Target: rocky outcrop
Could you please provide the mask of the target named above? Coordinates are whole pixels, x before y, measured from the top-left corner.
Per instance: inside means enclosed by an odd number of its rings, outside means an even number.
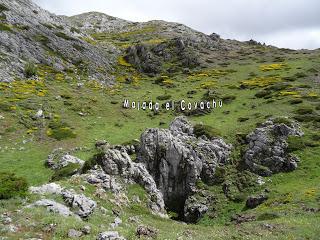
[[[222,139],[218,138],[210,140],[205,137],[198,138],[193,135],[193,129],[191,124],[183,117],[179,117],[173,121],[169,130],[165,129],[149,129],[142,134],[141,139],[141,146],[137,157],[138,161],[145,165],[155,181],[164,198],[166,205],[169,209],[183,213],[186,199],[196,191],[196,185],[197,181],[202,180],[209,185],[215,181],[215,171],[217,166],[226,164],[228,162],[231,146],[225,143]]]
[[[262,176],[269,176],[275,173],[292,171],[297,168],[298,158],[288,153],[288,145],[287,140],[289,136],[302,136],[303,134],[298,123],[289,121],[287,118],[282,121],[278,119],[270,119],[259,127],[253,132],[247,136],[247,141],[249,145],[244,157],[245,162],[251,171]]]
[[[82,218],[88,218],[93,212],[97,205],[95,201],[94,201],[82,194],[77,194],[72,190],[65,190],[62,192],[62,196],[65,202],[73,209],[74,209],[75,213]]]
[[[84,162],[84,161],[78,158],[73,156],[59,148],[54,150],[53,151],[48,157],[46,161],[46,165],[50,167],[50,168],[54,170],[63,168],[69,165],[70,164],[78,164],[79,166],[83,166]]]
[[[162,66],[165,62],[176,61],[177,59],[181,67],[186,68],[192,68],[196,67],[200,65],[199,57],[195,49],[198,43],[196,43],[189,38],[173,38],[167,42],[161,43],[153,47],[146,45],[141,44],[129,47],[126,51],[126,55],[125,57],[126,61],[133,65],[135,67],[141,72],[146,73],[151,75],[155,75],[159,73],[163,70]]]
[[[115,175],[121,176],[127,183],[137,183],[143,186],[149,195],[150,197],[150,207],[153,212],[157,214],[162,216],[166,216],[165,206],[161,192],[158,189],[156,183],[143,164],[139,163],[134,163],[126,151],[125,148],[121,149],[110,148],[103,153],[100,157],[99,161],[102,168],[106,173],[112,176]]]
[[[101,187],[105,190],[109,190],[114,193],[118,193],[121,191],[122,187],[117,181],[116,178],[113,177],[107,174],[102,170],[100,166],[97,166],[93,168],[95,169],[89,170],[87,174],[83,175],[83,176],[86,180],[88,183],[96,185]]]

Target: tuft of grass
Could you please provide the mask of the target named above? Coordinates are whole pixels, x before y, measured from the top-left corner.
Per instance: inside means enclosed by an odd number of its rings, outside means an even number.
[[[32,62],[27,62],[24,67],[24,74],[26,78],[30,78],[36,76],[37,74],[37,69],[36,65]]]

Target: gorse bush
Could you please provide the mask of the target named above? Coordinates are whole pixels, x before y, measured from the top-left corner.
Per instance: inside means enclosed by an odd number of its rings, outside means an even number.
[[[26,62],[24,69],[24,73],[26,78],[30,78],[36,76],[37,74],[37,69],[36,65],[32,62],[28,62],[27,64]]]
[[[194,134],[198,137],[205,136],[210,139],[217,137],[221,135],[220,131],[212,127],[207,125],[198,124],[194,126]]]
[[[69,177],[73,175],[79,171],[81,167],[80,165],[75,163],[72,163],[67,166],[63,168],[56,170],[52,177],[51,176],[51,181],[58,181],[65,178]]]
[[[12,173],[0,172],[0,199],[8,199],[16,197],[22,197],[26,195],[28,188],[28,184],[25,178],[14,176],[16,175]]]

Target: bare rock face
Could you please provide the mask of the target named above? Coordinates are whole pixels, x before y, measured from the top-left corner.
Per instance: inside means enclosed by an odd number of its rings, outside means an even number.
[[[51,66],[58,71],[80,66],[80,62],[86,62],[88,65],[90,77],[107,83],[111,83],[111,78],[107,76],[106,72],[111,69],[112,62],[110,59],[113,57],[102,50],[81,39],[87,36],[76,30],[68,18],[54,15],[36,5],[30,0],[2,0],[1,3],[7,8],[2,14],[4,23],[8,26],[10,30],[0,32],[0,55],[4,57],[1,62],[0,81],[11,81],[17,77],[22,78],[25,61],[30,61],[38,64],[42,64]],[[105,72],[101,73],[100,69],[104,69]],[[49,54],[53,52],[56,54]]]
[[[302,136],[303,134],[298,123],[287,120],[285,123],[277,121],[276,119],[270,119],[260,127],[259,127],[252,133],[247,136],[247,141],[249,145],[244,157],[245,162],[251,171],[262,176],[269,176],[275,173],[292,171],[296,169],[299,159],[295,156],[287,153],[288,145],[287,140],[289,136]]]
[[[118,175],[122,177],[126,182],[131,183],[137,183],[144,187],[150,197],[150,207],[153,212],[161,216],[166,216],[165,206],[161,192],[158,189],[156,183],[143,164],[139,163],[135,163],[132,161],[125,148],[122,149],[110,148],[101,156],[99,160],[102,168],[107,174],[111,175]]]
[[[193,134],[193,129],[191,124],[183,116],[175,119],[171,125],[169,130],[165,129],[150,129],[143,133],[141,137],[141,146],[137,157],[138,161],[145,165],[155,181],[159,189],[162,193],[167,207],[172,210],[179,212],[183,212],[186,199],[196,191],[196,181],[201,180],[208,184],[212,183],[215,179],[215,173],[216,167],[220,164],[227,164],[231,146],[227,144],[221,139],[217,138],[212,140],[205,138],[196,138]]]

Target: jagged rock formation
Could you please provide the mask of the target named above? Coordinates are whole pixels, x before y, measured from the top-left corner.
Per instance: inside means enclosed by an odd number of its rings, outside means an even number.
[[[104,51],[88,43],[81,39],[86,36],[75,29],[69,22],[67,18],[54,15],[39,7],[30,0],[18,0],[14,1],[4,0],[0,3],[7,8],[1,12],[2,18],[1,22],[7,26],[7,31],[0,31],[0,42],[1,68],[10,71],[0,71],[0,81],[10,81],[17,78],[23,78],[23,72],[24,64],[29,61],[54,67],[58,71],[70,69],[76,69],[80,67],[80,63],[84,64],[88,67],[89,77],[109,83],[110,81],[107,76],[107,72],[111,69],[112,56]]]
[[[196,191],[196,185],[197,181],[201,180],[208,184],[214,182],[215,178],[215,173],[216,167],[220,164],[225,164],[228,162],[231,146],[227,144],[221,139],[217,138],[209,141],[206,137],[196,138],[193,134],[193,126],[183,117],[179,117],[173,121],[169,130],[163,129],[149,129],[141,135],[141,147],[137,157],[138,161],[144,164],[156,182],[159,189],[162,193],[167,207],[180,213],[190,211],[184,208],[186,199]]]
[[[166,216],[165,206],[163,200],[162,194],[157,188],[155,181],[149,173],[144,165],[140,163],[134,163],[126,151],[125,148],[121,149],[110,148],[105,151],[100,157],[99,162],[102,168],[107,174],[112,175],[120,175],[123,179],[129,183],[137,183],[143,186],[149,195],[150,197],[150,207],[153,212],[162,216]]]
[[[72,190],[63,190],[61,195],[66,203],[74,210],[77,215],[84,219],[89,217],[93,212],[97,205],[95,201],[94,201],[82,194],[77,194]]]
[[[299,161],[297,157],[290,154],[289,155],[287,150],[288,146],[287,140],[289,136],[302,136],[303,134],[298,123],[294,122],[291,122],[288,120],[284,123],[277,121],[277,119],[271,119],[259,127],[253,132],[247,136],[247,141],[249,145],[244,157],[245,162],[251,171],[262,176],[269,176],[275,173],[291,171],[297,168],[297,162]]]

